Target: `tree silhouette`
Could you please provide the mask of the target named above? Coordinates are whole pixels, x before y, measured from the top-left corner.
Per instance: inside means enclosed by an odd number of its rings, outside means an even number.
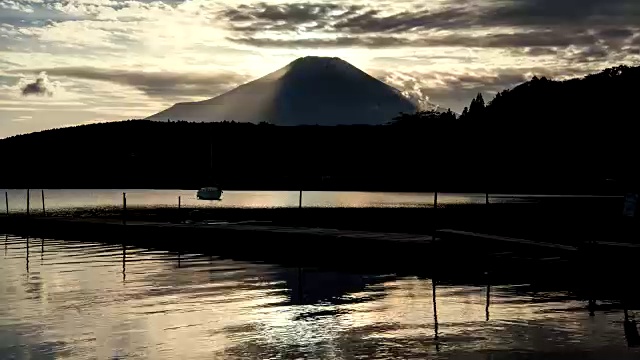
[[[619,66],[581,78],[559,81],[540,77],[500,92],[487,105],[481,93],[476,96],[458,118],[454,112],[421,111],[414,114],[400,114],[384,126],[310,126],[288,127],[242,123],[227,121],[220,123],[191,123],[176,119],[158,122],[140,120],[88,125],[40,132],[0,140],[0,153],[5,154],[0,188],[71,188],[75,187],[108,188],[147,187],[198,188],[210,173],[208,166],[212,134],[215,134],[214,152],[224,158],[216,167],[216,178],[224,188],[280,189],[297,188],[300,173],[313,177],[329,176],[332,180],[321,185],[339,189],[359,189],[433,190],[433,177],[417,164],[438,163],[439,190],[445,185],[454,191],[487,190],[477,184],[489,182],[495,191],[570,192],[593,193],[605,179],[615,179],[617,184],[632,184],[640,180],[634,165],[640,153],[634,140],[637,117],[637,94],[633,91],[640,82],[640,67]],[[44,177],[43,172],[57,175]]]
[[[479,117],[483,115],[485,107],[485,102],[481,93],[478,93],[475,99],[473,99],[470,105],[469,110],[469,114],[474,117]]]

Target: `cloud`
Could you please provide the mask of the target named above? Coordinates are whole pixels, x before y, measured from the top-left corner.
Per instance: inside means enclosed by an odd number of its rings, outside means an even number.
[[[21,122],[30,120],[34,117],[30,115],[23,115],[12,119],[11,121],[14,122]]]
[[[328,48],[351,47],[378,48],[397,47],[416,46],[420,46],[419,44],[403,38],[390,36],[371,36],[367,37],[363,36],[359,37],[351,36],[341,36],[333,38],[301,38],[279,39],[264,37],[259,37],[248,36],[244,37],[227,38],[229,41],[257,47],[274,48]]]
[[[59,82],[54,82],[50,81],[46,72],[42,70],[35,79],[36,80],[23,78],[19,82],[19,87],[23,96],[35,95],[40,96],[52,96],[55,92],[60,86]]]
[[[522,26],[555,26],[578,25],[590,27],[604,25],[608,26],[614,24],[620,26],[637,26],[640,22],[640,3],[636,0],[564,0],[560,1],[554,0],[513,0],[507,6],[495,7],[489,12],[487,20],[494,24],[504,24]]]
[[[580,45],[585,46],[594,44],[599,41],[597,37],[588,33],[569,33],[549,31],[535,31],[504,34],[452,34],[448,35],[430,34],[423,36],[404,36],[384,35],[321,37],[295,37],[284,39],[248,36],[243,37],[229,38],[230,41],[258,47],[267,47],[278,48],[295,47],[312,48],[321,47],[326,48],[354,46],[368,48],[409,47],[415,48],[434,47],[494,48],[533,47],[566,47],[574,45]]]
[[[449,2],[437,9],[415,9],[388,14],[374,8],[364,13],[340,21],[336,24],[336,28],[353,33],[395,33],[413,30],[447,29],[451,30],[481,28],[508,27],[516,27],[534,29],[547,29],[551,27],[567,28],[571,27],[594,28],[600,26],[620,26],[637,27],[640,22],[640,3],[636,0],[515,0],[508,1],[471,1],[460,3]]]
[[[364,7],[360,5],[346,5],[335,3],[305,3],[269,4],[263,2],[249,5],[243,4],[235,8],[230,8],[220,11],[219,17],[228,22],[233,30],[252,33],[266,30],[293,31],[301,28],[308,29],[320,29],[328,26],[331,22],[350,17],[358,13]]]
[[[64,77],[88,80],[102,81],[131,86],[143,92],[149,96],[162,98],[181,97],[191,97],[214,96],[248,80],[247,76],[231,72],[218,73],[212,74],[164,72],[154,72],[108,69],[88,67],[62,67],[58,68],[39,69],[35,71],[45,71],[49,74]]]
[[[0,59],[0,64],[1,64],[14,67],[19,66],[19,64],[6,60],[2,59]]]
[[[152,113],[172,103],[211,97],[283,66],[297,57],[307,55],[338,56],[375,75],[385,72],[380,78],[392,83],[413,99],[426,99],[460,111],[479,90],[489,95],[528,78],[529,73],[564,76],[589,72],[616,65],[640,63],[640,0],[403,0],[399,1],[329,0],[238,0],[223,2],[200,0],[0,0],[0,103],[0,107],[24,108],[34,113],[34,120],[15,123],[15,128],[48,127],[47,121],[67,108],[79,112],[65,122],[98,117],[119,118]],[[30,96],[28,104],[18,91],[38,81],[33,78],[17,81],[22,75],[18,69],[45,70],[53,79],[63,81],[64,89],[55,93],[55,103],[46,96]],[[26,90],[29,95],[39,94],[37,84]],[[5,119],[15,119],[18,114],[13,113]]]
[[[590,23],[599,24],[638,25],[632,20],[640,15],[640,6],[636,0],[515,0],[509,1],[471,0],[466,2],[442,1],[426,6],[420,5],[416,2],[405,2],[396,6],[387,4],[347,5],[336,2],[315,3],[311,2],[300,2],[271,5],[264,3],[244,4],[234,8],[228,8],[219,14],[222,18],[235,24],[257,21],[274,23],[283,22],[294,25],[314,22],[323,24],[346,33],[396,33],[411,30],[452,29],[465,29],[481,27],[571,25]],[[407,4],[411,6],[401,6]]]
[[[640,2],[635,0],[516,0],[509,2],[471,0],[461,4],[448,1],[440,2],[441,6],[425,8],[415,6],[404,10],[383,5],[375,6],[353,5],[349,7],[328,3],[302,3],[271,5],[264,4],[244,5],[223,11],[224,18],[231,23],[231,28],[241,35],[229,37],[235,42],[258,47],[329,47],[358,46],[371,48],[449,46],[498,48],[550,46],[565,47],[575,45],[589,46],[598,43],[617,48],[630,41],[639,30],[640,18]]]
[[[470,100],[479,92],[483,93],[488,100],[497,92],[528,80],[527,75],[528,70],[504,69],[497,72],[482,72],[450,73],[443,72],[423,73],[396,71],[382,71],[376,73],[376,77],[399,89],[410,96],[428,100],[445,108],[450,108],[455,111],[460,111],[464,106],[468,106]]]
[[[400,70],[396,71],[384,70],[374,71],[372,74],[379,79],[395,87],[411,98],[418,99],[436,104],[443,108],[450,108],[454,111],[461,111],[463,107],[468,106],[472,98],[478,93],[483,93],[486,101],[490,101],[497,92],[514,87],[531,79],[534,75],[540,77],[545,76],[551,79],[585,75],[588,71],[579,68],[561,69],[533,68],[502,68],[491,70],[476,70],[472,69],[456,72],[430,72],[426,73]]]
[[[449,29],[467,27],[475,25],[478,21],[477,15],[478,7],[467,5],[431,10],[425,9],[414,11],[407,11],[399,12],[388,15],[383,15],[381,11],[377,9],[372,9],[368,11],[352,17],[338,21],[334,26],[335,29],[345,32],[358,34],[369,33],[399,33],[418,30]]]

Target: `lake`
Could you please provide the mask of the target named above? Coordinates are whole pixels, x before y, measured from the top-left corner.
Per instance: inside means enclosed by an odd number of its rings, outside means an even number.
[[[345,273],[331,270],[286,268],[275,264],[254,263],[195,254],[179,254],[91,242],[74,242],[0,235],[0,359],[198,359],[211,358],[238,359],[388,359],[392,358],[521,359],[638,359],[640,350],[628,348],[623,328],[623,311],[615,308],[589,316],[585,302],[564,291],[546,291],[523,284],[485,286],[445,283],[409,275]]]
[[[127,192],[127,206],[132,207],[177,207],[179,195],[183,206],[194,207],[262,208],[285,207],[297,207],[299,202],[299,191],[225,191],[221,201],[201,201],[196,199],[196,190],[134,190],[130,189],[120,190],[52,190],[44,189],[46,208],[50,210],[59,210],[83,208],[118,207],[122,206],[122,193]],[[426,207],[433,206],[434,193],[363,192],[334,192],[304,191],[303,196],[303,206],[308,207]],[[462,204],[485,203],[485,194],[459,194],[439,193],[438,204]],[[26,190],[0,190],[0,195],[4,198],[4,191],[8,192],[10,211],[18,211],[22,212],[26,210]],[[518,202],[529,201],[548,196],[520,195],[509,195],[491,194],[490,199],[491,203],[504,202]],[[32,189],[30,194],[31,202],[30,206],[36,213],[42,210],[41,189]],[[4,203],[0,207],[4,210]]]

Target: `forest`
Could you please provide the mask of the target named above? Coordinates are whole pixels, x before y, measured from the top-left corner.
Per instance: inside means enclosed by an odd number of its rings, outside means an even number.
[[[637,181],[636,123],[638,119],[637,87],[640,82],[640,67],[618,66],[581,78],[559,81],[536,77],[512,89],[502,91],[487,103],[480,93],[459,116],[451,112],[419,112],[415,114],[400,114],[385,125],[280,127],[268,124],[160,122],[132,120],[49,130],[0,140],[1,167],[0,188],[178,188],[191,189],[217,184],[225,189],[282,189],[333,190],[563,193],[617,194],[635,188]]]

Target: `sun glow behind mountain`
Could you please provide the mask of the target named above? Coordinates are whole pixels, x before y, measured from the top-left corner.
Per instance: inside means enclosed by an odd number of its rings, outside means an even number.
[[[406,97],[398,90],[367,74],[340,58],[308,56],[296,60],[279,70],[211,99],[199,102],[179,103],[166,110],[151,116],[147,119],[160,121],[175,120],[212,122],[231,121],[256,123],[265,122],[280,125],[337,125],[360,124],[382,124],[390,121],[401,112],[410,113],[420,109],[420,105]]]

